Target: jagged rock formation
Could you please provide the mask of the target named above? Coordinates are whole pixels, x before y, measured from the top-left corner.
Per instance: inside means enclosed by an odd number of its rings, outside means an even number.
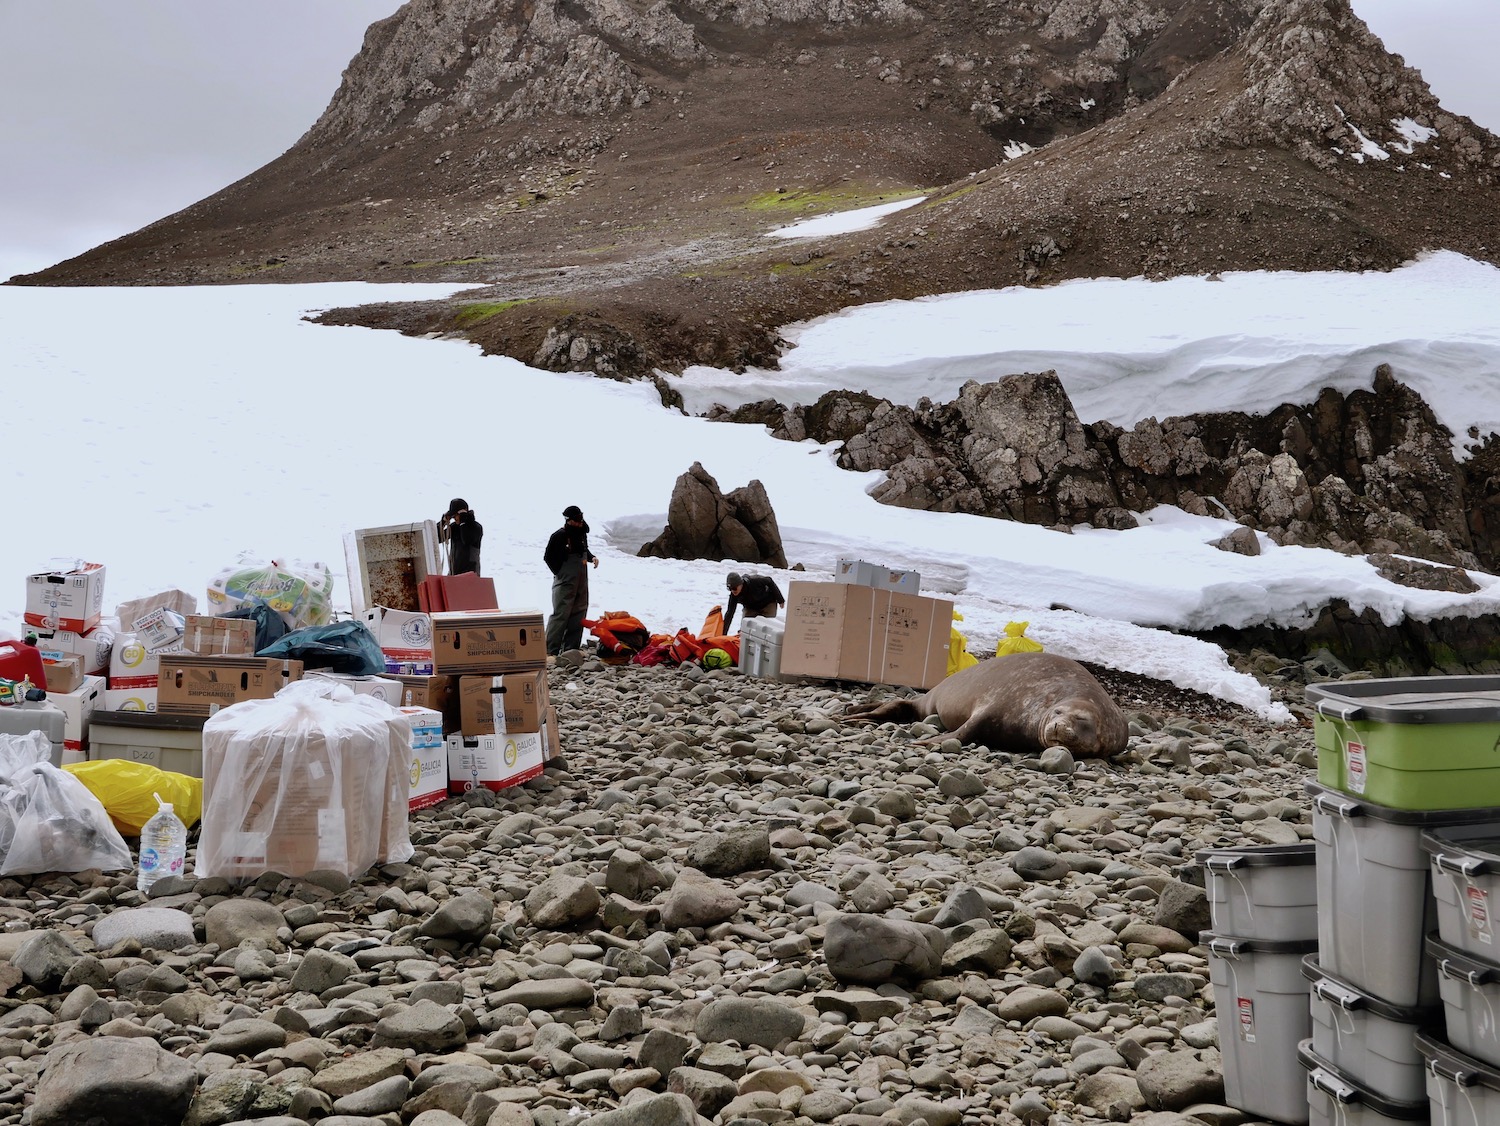
[[[663,558],[730,560],[746,563],[762,563],[784,570],[788,565],[774,512],[762,483],[757,479],[725,495],[714,478],[697,462],[676,481],[668,508],[668,524],[657,538],[639,549],[639,556]]]
[[[1389,555],[1412,555],[1449,566],[1500,570],[1500,479],[1494,475],[1494,442],[1487,443],[1465,464],[1455,460],[1451,435],[1423,400],[1383,365],[1376,370],[1372,389],[1347,395],[1326,388],[1311,407],[1283,405],[1264,417],[1232,412],[1141,421],[1128,431],[1106,422],[1082,424],[1054,372],[1009,376],[992,384],[967,383],[952,403],[900,406],[859,393],[831,392],[812,406],[785,408],[770,402],[714,412],[709,417],[768,425],[777,437],[840,444],[836,463],[854,471],[883,470],[887,477],[870,494],[884,503],[927,510],[964,512],[1056,526],[1135,527],[1134,514],[1167,503],[1199,515],[1228,516],[1280,543],[1327,547],[1348,553],[1375,553],[1392,579],[1418,585],[1433,581],[1429,571],[1397,566]],[[1236,533],[1224,547],[1253,555],[1259,544]]]
[[[372,29],[323,118],[281,159],[197,206],[32,278],[43,284],[357,279],[494,281],[497,291],[399,309],[333,311],[326,320],[463,334],[490,350],[549,367],[573,366],[627,379],[697,363],[774,365],[781,342],[775,327],[862,301],[1089,276],[1170,275],[1237,269],[1387,269],[1430,247],[1500,258],[1500,141],[1439,105],[1418,75],[1384,50],[1342,0],[1038,0],[974,10],[960,0],[771,0],[734,6],[703,0],[643,8],[602,0],[415,0]],[[921,191],[927,200],[868,231],[792,246],[760,235],[793,219]]]

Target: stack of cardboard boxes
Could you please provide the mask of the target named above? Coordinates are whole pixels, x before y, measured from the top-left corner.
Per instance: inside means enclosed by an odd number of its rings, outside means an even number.
[[[927,690],[946,677],[954,603],[916,594],[920,579],[916,572],[893,570],[856,560],[840,560],[835,582],[795,582],[789,583],[786,627],[782,636],[780,662],[781,674],[908,686]]]
[[[102,697],[113,632],[101,627],[106,568],[99,563],[80,563],[66,570],[36,573],[27,577],[25,622],[37,636],[37,647],[45,664],[48,696],[65,714],[64,763],[85,760],[89,720]]]
[[[471,611],[433,614],[433,655],[436,674],[458,676],[459,733],[447,737],[449,788],[455,794],[480,787],[498,790],[522,783],[540,774],[546,761],[560,752],[556,715],[548,698],[545,638],[542,613],[535,611]]]

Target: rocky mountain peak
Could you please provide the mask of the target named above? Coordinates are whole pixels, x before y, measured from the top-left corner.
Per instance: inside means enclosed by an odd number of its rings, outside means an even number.
[[[1243,86],[1206,125],[1202,135],[1211,142],[1245,147],[1268,145],[1290,149],[1326,172],[1343,162],[1387,161],[1417,154],[1417,159],[1437,160],[1436,149],[1445,149],[1470,167],[1500,168],[1500,150],[1493,137],[1467,120],[1445,112],[1420,74],[1388,51],[1344,0],[1269,0],[1247,33],[1240,49],[1244,71]]]

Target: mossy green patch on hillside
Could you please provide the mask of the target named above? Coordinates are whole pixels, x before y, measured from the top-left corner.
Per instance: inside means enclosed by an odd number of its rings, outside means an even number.
[[[467,327],[489,319],[512,308],[528,303],[529,297],[504,301],[474,303],[462,306],[455,315],[455,323],[461,327]]]

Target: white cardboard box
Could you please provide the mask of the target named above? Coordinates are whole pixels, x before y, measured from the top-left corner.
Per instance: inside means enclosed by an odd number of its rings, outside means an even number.
[[[83,633],[97,626],[102,616],[105,569],[102,564],[87,563],[70,572],[43,572],[28,576],[25,621],[32,626]]]
[[[379,676],[341,673],[320,669],[304,673],[304,679],[317,677],[333,680],[348,687],[356,694],[367,695],[384,701],[394,707],[400,706],[403,686],[399,681]]]
[[[48,699],[54,702],[64,712],[65,720],[64,738],[65,750],[81,750],[86,743],[89,719],[94,710],[102,705],[102,698],[106,682],[104,677],[91,675],[85,678],[83,687],[73,693],[48,693]]]
[[[153,686],[133,688],[107,688],[103,693],[100,708],[105,711],[137,711],[154,713],[157,709],[157,688]]]
[[[406,706],[398,709],[412,726],[412,759],[410,771],[410,796],[409,809],[413,811],[440,803],[448,797],[448,774],[447,749],[442,732],[442,713],[432,709]]]
[[[542,774],[547,744],[547,733],[542,732],[486,735],[469,738],[459,735],[449,736],[446,742],[448,763],[449,793],[460,794],[481,787],[499,791],[525,782]]]
[[[385,672],[401,675],[432,675],[433,656],[432,649],[432,622],[429,614],[398,610],[377,606],[364,611],[364,623],[375,637],[385,656]]]
[[[36,628],[37,645],[44,661],[57,661],[70,654],[77,654],[84,658],[85,672],[89,674],[104,674],[109,668],[113,643],[116,634],[112,625],[104,624],[86,632]]]
[[[154,687],[158,676],[161,657],[186,651],[179,644],[164,648],[149,648],[142,637],[134,633],[125,633],[117,636],[110,652],[108,671],[111,688],[124,687],[137,688]]]

